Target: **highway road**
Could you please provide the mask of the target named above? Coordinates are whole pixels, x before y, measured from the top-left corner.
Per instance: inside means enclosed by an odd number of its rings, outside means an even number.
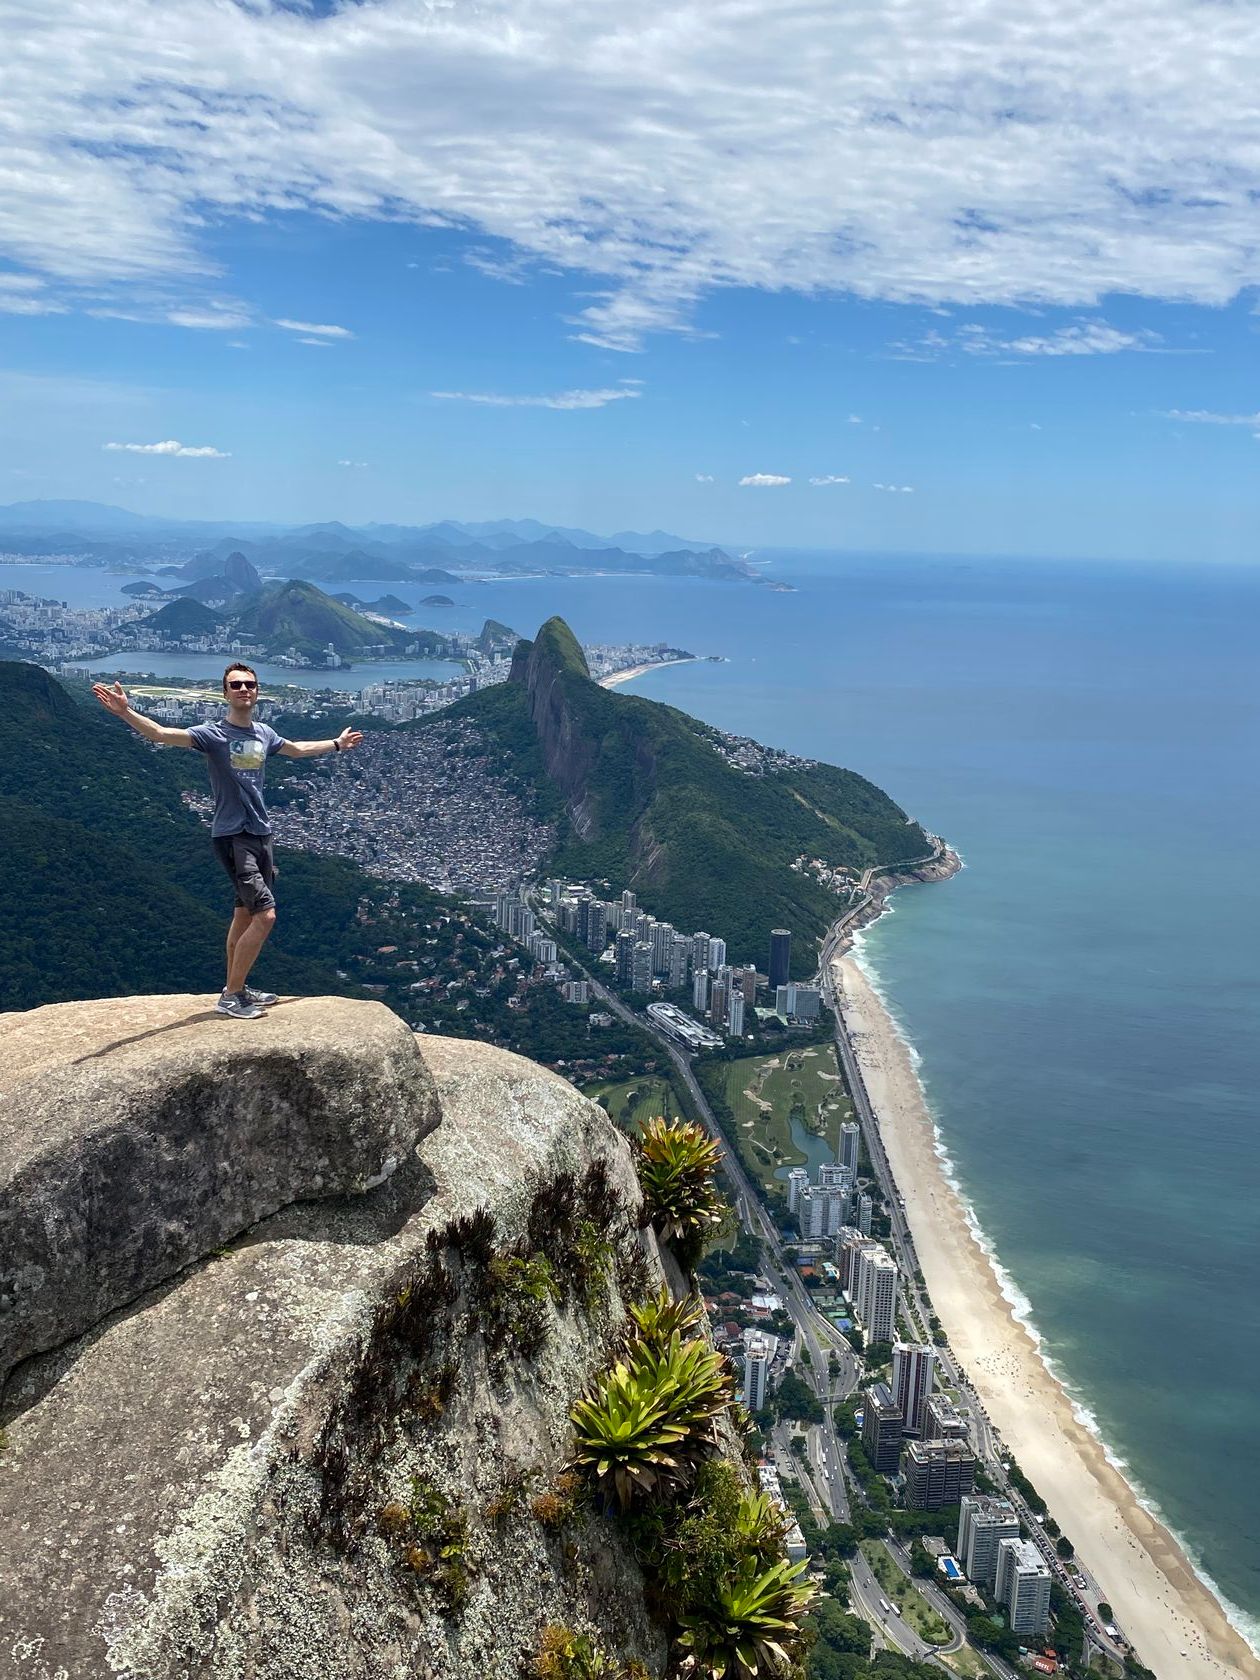
[[[935,1654],[937,1648],[924,1642],[891,1606],[865,1558],[859,1551],[850,1560],[850,1593],[853,1604],[877,1630],[887,1644],[916,1660],[925,1660]]]

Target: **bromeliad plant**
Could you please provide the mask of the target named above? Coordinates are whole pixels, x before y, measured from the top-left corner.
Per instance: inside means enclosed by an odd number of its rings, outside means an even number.
[[[656,1295],[630,1307],[630,1312],[636,1328],[637,1339],[646,1345],[660,1347],[675,1336],[686,1337],[694,1334],[703,1317],[703,1303],[695,1294],[674,1299],[663,1284]]]
[[[726,1210],[716,1187],[715,1177],[719,1159],[719,1146],[695,1123],[657,1117],[646,1122],[637,1143],[637,1170],[644,1197],[644,1218],[674,1250],[681,1264],[690,1268],[699,1261],[707,1238],[716,1234]]]
[[[801,1648],[803,1636],[800,1619],[817,1590],[812,1583],[800,1581],[806,1565],[781,1559],[766,1567],[754,1554],[745,1558],[733,1576],[716,1584],[714,1592],[680,1617],[683,1632],[678,1643],[684,1653],[679,1672],[704,1680],[760,1680],[789,1671]]]
[[[599,1378],[571,1411],[576,1438],[575,1465],[592,1475],[599,1486],[625,1513],[654,1495],[666,1496],[687,1485],[714,1440],[713,1423],[731,1399],[731,1381],[723,1358],[701,1340],[685,1342],[674,1332],[658,1345],[636,1340],[623,1360]]]

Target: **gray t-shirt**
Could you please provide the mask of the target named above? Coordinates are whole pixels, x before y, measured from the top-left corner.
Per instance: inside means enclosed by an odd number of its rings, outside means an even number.
[[[193,747],[207,756],[214,807],[211,832],[213,838],[245,832],[263,835],[271,833],[264,800],[265,761],[287,743],[268,725],[257,721],[243,727],[223,720],[195,726],[188,731]]]

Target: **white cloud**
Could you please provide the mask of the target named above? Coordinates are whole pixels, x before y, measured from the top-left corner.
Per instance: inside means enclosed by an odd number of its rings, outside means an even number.
[[[1057,357],[1159,351],[1166,349],[1160,335],[1147,329],[1127,332],[1101,320],[1079,319],[1048,333],[1004,336],[976,323],[961,326],[952,337],[934,328],[915,341],[897,343],[892,348],[896,359],[930,361],[954,354],[1005,360],[1039,356]]]
[[[361,461],[356,461],[349,459],[339,459],[337,465],[342,468],[363,468],[367,467],[368,463]]]
[[[914,494],[914,487],[907,485],[901,485],[878,483],[874,483],[872,487],[879,491],[897,494]]]
[[[616,401],[638,397],[643,393],[634,386],[624,385],[619,387],[599,389],[576,389],[549,395],[510,395],[448,391],[433,391],[429,395],[440,400],[459,401],[494,407],[534,407],[561,410],[597,409]]]
[[[16,261],[77,282],[170,282],[215,272],[207,231],[226,220],[296,212],[471,230],[510,266],[518,259],[592,277],[575,333],[597,345],[634,349],[645,333],[689,327],[697,300],[720,286],[835,293],[920,304],[1093,306],[1111,292],[1219,306],[1260,279],[1254,216],[1260,172],[1253,90],[1260,76],[1260,37],[1251,8],[1218,0],[1025,0],[924,0],[914,8],[805,1],[765,18],[736,0],[642,0],[631,32],[617,0],[488,0],[467,8],[390,0],[332,7],[195,0],[104,0],[59,6],[7,0],[5,129],[0,244]],[[1085,354],[1059,345],[1016,354]]]
[[[348,329],[339,325],[310,323],[280,318],[273,324],[290,331],[304,335],[303,342],[308,342],[311,337],[332,340],[344,340],[353,338],[354,334]]]
[[[696,482],[706,484],[714,482],[714,475],[701,473],[697,472],[694,476]]]
[[[764,473],[755,473],[742,477],[738,482],[741,487],[778,487],[790,484],[792,479],[788,476]]]
[[[36,315],[66,312],[66,305],[46,295],[44,291],[45,282],[41,277],[28,274],[0,272],[0,313],[19,315]]]
[[[234,306],[212,307],[206,308],[189,307],[172,309],[167,312],[166,319],[172,324],[195,330],[238,330],[251,324],[251,318],[243,309]]]
[[[848,417],[848,423],[855,425],[862,425],[862,417],[856,414],[850,414]]]
[[[107,451],[136,453],[146,455],[220,459],[230,458],[228,453],[222,452],[212,446],[187,446],[175,440],[167,440],[150,444],[107,442],[102,447]]]
[[[847,484],[851,481],[848,476],[838,475],[822,475],[809,478],[810,486],[826,486],[842,484]]]
[[[1174,421],[1217,425],[1254,427],[1260,424],[1260,412],[1249,414],[1237,414],[1200,410],[1187,411],[1174,409],[1164,412],[1163,417]]]

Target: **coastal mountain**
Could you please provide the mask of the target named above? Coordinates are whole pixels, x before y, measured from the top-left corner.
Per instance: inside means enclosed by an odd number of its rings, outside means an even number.
[[[199,554],[179,568],[166,568],[167,572],[180,577],[187,583],[195,583],[202,580],[219,580],[230,586],[233,592],[252,592],[261,587],[262,579],[248,558],[238,549],[233,548],[226,553],[214,550]]]
[[[306,654],[319,654],[330,646],[340,655],[347,656],[382,646],[400,652],[415,645],[423,655],[439,655],[446,650],[446,640],[435,632],[424,630],[402,630],[370,620],[309,582],[293,579],[266,587],[244,601],[232,621],[234,630],[279,651],[291,646]]]
[[[886,794],[852,770],[769,754],[744,767],[720,733],[667,705],[603,688],[592,680],[579,644],[564,620],[552,618],[532,641],[517,644],[509,682],[471,696],[455,709],[478,724],[492,757],[532,788],[540,810],[555,823],[558,837],[551,867],[558,873],[635,889],[646,908],[684,928],[721,932],[735,961],[763,961],[770,926],[794,930],[793,971],[805,975],[815,968],[815,941],[836,917],[839,900],[812,873],[792,867],[802,857],[854,872],[877,866],[911,866],[932,854],[930,838]]]
[[[154,630],[163,640],[206,636],[215,632],[224,620],[222,614],[189,597],[183,597],[169,602],[143,622],[144,627]]]
[[[386,594],[373,601],[365,601],[348,592],[340,592],[332,598],[359,612],[371,612],[394,617],[410,614],[414,610],[409,604],[393,594]],[[422,605],[439,598],[428,598]]]

